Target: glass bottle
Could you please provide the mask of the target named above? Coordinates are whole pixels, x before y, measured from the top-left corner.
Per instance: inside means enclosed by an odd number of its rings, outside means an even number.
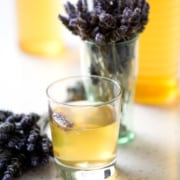
[[[61,24],[59,20],[58,19],[58,14],[60,13],[60,9],[61,5],[59,0],[25,0],[27,1],[22,0],[18,0],[16,1],[17,7],[17,12],[18,32],[19,40],[18,38],[20,48],[24,51],[31,54],[43,56],[55,56],[59,55],[62,51],[62,46],[63,48],[61,37]]]
[[[139,53],[139,70],[138,77],[136,85],[136,97],[135,95],[136,102],[150,104],[169,104],[174,102],[177,98],[179,92],[178,83],[178,63],[180,52],[180,1],[178,0],[168,1],[170,0],[159,1],[153,0],[149,0],[150,6],[150,13],[149,24],[148,24],[145,32],[141,35],[139,45],[140,52]]]

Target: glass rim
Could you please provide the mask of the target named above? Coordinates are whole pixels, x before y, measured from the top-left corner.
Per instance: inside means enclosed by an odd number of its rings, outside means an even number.
[[[104,44],[99,44],[101,45],[94,43],[96,42],[86,40],[85,43],[90,44],[95,44],[97,46],[108,46],[116,44],[123,45],[129,44],[136,41],[138,39],[139,35],[137,32],[131,39],[118,42],[115,41]]]
[[[50,100],[57,104],[68,107],[98,107],[113,103],[115,101],[119,99],[119,101],[122,94],[122,88],[121,86],[116,80],[101,76],[91,75],[78,75],[76,76],[70,76],[59,79],[54,81],[48,85],[46,89],[46,93],[48,100]],[[96,104],[88,104],[90,105],[82,104],[84,105],[78,104],[70,104],[65,102],[61,102],[56,100],[52,97],[51,96],[49,93],[50,88],[51,88],[56,84],[60,82],[61,82],[73,79],[84,79],[82,78],[86,79],[95,78],[101,79],[102,81],[102,79],[110,82],[116,86],[117,88],[118,86],[118,93],[114,96],[116,97],[111,98],[111,99],[104,102],[103,102]]]

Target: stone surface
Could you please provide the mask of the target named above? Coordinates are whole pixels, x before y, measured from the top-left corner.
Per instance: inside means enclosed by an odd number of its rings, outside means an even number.
[[[180,113],[177,111],[180,107],[180,103],[179,105],[169,108],[150,107],[144,106],[135,105],[134,112],[134,128],[136,133],[136,137],[134,141],[127,144],[119,147],[118,151],[117,166],[117,173],[112,177],[107,180],[161,180],[159,179],[168,180],[179,180],[180,178],[179,170],[180,166]],[[47,167],[37,169],[29,172],[23,176],[18,180],[29,180],[33,179],[42,180],[56,179],[61,180],[56,176],[57,174],[55,166],[52,161]]]

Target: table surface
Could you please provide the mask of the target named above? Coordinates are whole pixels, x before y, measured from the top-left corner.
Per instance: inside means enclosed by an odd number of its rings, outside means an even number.
[[[9,109],[17,112],[32,112],[43,113],[47,111],[47,101],[45,91],[48,84],[53,81],[60,78],[71,75],[78,75],[80,71],[79,66],[79,62],[78,49],[75,50],[69,49],[70,54],[65,52],[58,60],[34,57],[23,53],[18,49],[16,37],[14,13],[14,1],[3,1],[4,5],[0,7],[0,37],[1,35],[0,45],[0,109]],[[157,107],[134,104],[134,129],[136,133],[136,137],[134,141],[123,146],[119,147],[117,163],[118,169],[117,173],[114,178],[116,180],[180,180],[180,103],[170,107]],[[52,161],[47,167],[38,168],[28,172],[22,176],[19,180],[52,180],[56,179],[56,169]]]

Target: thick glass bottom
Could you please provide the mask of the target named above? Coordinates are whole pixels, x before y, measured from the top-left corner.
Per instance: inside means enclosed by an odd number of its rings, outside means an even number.
[[[55,160],[57,167],[57,177],[62,179],[65,180],[98,180],[102,180],[112,177],[115,172],[115,161],[103,167],[95,169],[85,169],[77,168],[70,166],[65,165],[55,158]]]
[[[121,132],[119,136],[118,143],[119,145],[127,143],[133,140],[134,140],[135,136],[134,132],[130,131],[127,131],[126,133],[122,135]]]

